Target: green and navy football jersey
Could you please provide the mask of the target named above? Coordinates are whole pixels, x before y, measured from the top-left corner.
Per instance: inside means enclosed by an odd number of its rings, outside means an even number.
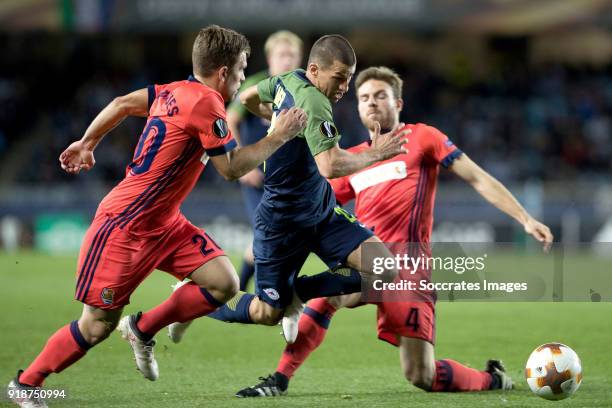
[[[273,129],[276,117],[281,110],[288,109],[295,106],[303,109],[308,115],[307,127],[296,137],[277,150],[265,163],[264,194],[256,216],[256,222],[272,227],[307,227],[318,223],[333,210],[336,203],[334,193],[326,179],[319,172],[314,156],[335,146],[341,138],[333,122],[331,102],[307,78],[304,71],[300,69],[260,81],[257,86],[259,96],[262,102],[272,103],[274,112],[269,131]]]

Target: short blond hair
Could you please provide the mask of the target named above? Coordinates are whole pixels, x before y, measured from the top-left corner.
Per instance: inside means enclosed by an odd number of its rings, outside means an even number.
[[[379,80],[385,82],[391,86],[395,99],[402,99],[402,92],[403,82],[397,73],[388,67],[379,66],[377,67],[370,67],[362,71],[357,75],[355,85],[357,90],[364,83],[369,80]]]
[[[301,56],[303,52],[303,43],[299,36],[292,32],[287,30],[280,30],[270,35],[267,39],[264,46],[264,51],[267,57],[269,56],[272,50],[276,45],[280,43],[285,42],[292,46],[296,47],[298,50]]]

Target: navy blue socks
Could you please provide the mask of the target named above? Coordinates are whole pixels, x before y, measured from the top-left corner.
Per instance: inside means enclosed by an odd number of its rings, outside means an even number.
[[[241,291],[234,297],[225,304],[215,311],[206,316],[222,321],[230,323],[239,323],[252,324],[252,322],[249,313],[249,307],[255,295],[254,294],[246,293]]]
[[[314,298],[333,296],[360,292],[362,281],[361,276],[358,271],[347,267],[330,270],[314,275],[308,276],[300,276],[296,278],[294,287],[296,292],[300,299],[304,302]]]

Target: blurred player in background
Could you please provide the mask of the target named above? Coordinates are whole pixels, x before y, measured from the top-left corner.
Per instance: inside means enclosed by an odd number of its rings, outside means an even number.
[[[172,322],[190,320],[210,313],[233,297],[239,291],[236,273],[229,259],[205,231],[192,225],[180,211],[180,205],[192,189],[208,161],[227,179],[235,180],[258,166],[277,149],[296,135],[306,124],[306,116],[299,108],[281,112],[273,131],[256,144],[236,150],[236,143],[227,127],[224,103],[234,98],[243,80],[250,48],[247,39],[237,32],[214,25],[201,29],[193,45],[193,75],[186,80],[148,87],[114,99],[92,122],[82,139],[71,144],[60,156],[61,167],[71,174],[91,169],[95,163],[93,151],[105,135],[130,115],[149,117],[136,148],[133,160],[127,167],[125,177],[102,201],[82,243],[77,272],[76,299],[85,304],[80,318],[63,327],[50,337],[43,350],[25,371],[20,370],[8,388],[21,397],[11,399],[22,407],[45,407],[46,403],[34,394],[14,392],[40,387],[48,375],[60,372],[82,358],[90,348],[105,340],[117,326],[133,350],[138,368],[147,379],[157,380],[158,367],[153,354],[154,334]],[[173,293],[165,302],[148,312],[119,318],[133,291],[156,268],[167,272],[181,280],[188,277],[191,281]]]
[[[297,69],[301,64],[303,52],[303,42],[299,37],[290,31],[283,30],[274,33],[267,38],[264,47],[268,69],[257,73],[246,79],[239,92],[271,76],[276,76]],[[252,114],[237,99],[228,107],[227,118],[228,124],[239,145],[244,146],[255,143],[265,136],[270,123],[265,119]],[[252,227],[254,227],[255,210],[261,199],[263,192],[263,182],[264,176],[261,168],[256,168],[239,179],[244,202],[248,217]],[[240,272],[240,290],[245,291],[249,281],[254,273],[254,266],[253,249],[251,243],[245,252]]]
[[[436,128],[422,124],[410,124],[405,127],[411,130],[405,153],[389,160],[377,163],[352,175],[330,180],[338,202],[343,203],[356,199],[355,211],[359,220],[374,230],[383,241],[389,243],[416,243],[419,248],[427,253],[433,224],[433,211],[438,173],[441,166],[448,169],[470,184],[482,197],[520,223],[525,231],[547,247],[554,240],[549,228],[531,217],[506,188],[476,164]],[[435,293],[420,293],[407,301],[406,296],[398,301],[374,303],[378,306],[378,338],[399,347],[401,367],[407,380],[419,388],[430,391],[478,391],[494,389],[510,389],[513,383],[498,360],[489,360],[483,372],[449,359],[434,360],[435,325]],[[286,394],[289,380],[313,350],[322,343],[333,315],[339,308],[362,306],[358,293],[350,295],[315,299],[309,302],[299,322],[299,332],[296,342],[286,347],[275,373],[263,378],[261,383],[238,391],[237,397],[277,396]],[[383,129],[396,127],[403,106],[402,93],[402,79],[387,67],[372,67],[361,72],[356,80],[359,116],[373,137],[378,122]],[[371,148],[371,140],[348,149],[353,152],[366,151]],[[402,278],[419,281],[408,276]]]

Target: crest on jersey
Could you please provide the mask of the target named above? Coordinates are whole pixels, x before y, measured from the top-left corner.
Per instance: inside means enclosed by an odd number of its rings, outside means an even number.
[[[266,295],[272,300],[278,300],[280,297],[278,291],[273,288],[267,288],[263,290]]]
[[[115,293],[113,289],[108,288],[104,288],[101,292],[101,298],[102,302],[106,305],[109,305],[113,304],[114,299],[114,295]]]
[[[328,121],[323,121],[320,125],[320,131],[322,135],[328,138],[334,138],[338,135],[338,131],[334,125],[334,124]]]
[[[446,146],[450,147],[454,145],[454,143],[449,139],[445,142]]]
[[[213,122],[213,132],[216,137],[221,138],[225,138],[229,133],[227,122],[223,119],[219,118]]]

